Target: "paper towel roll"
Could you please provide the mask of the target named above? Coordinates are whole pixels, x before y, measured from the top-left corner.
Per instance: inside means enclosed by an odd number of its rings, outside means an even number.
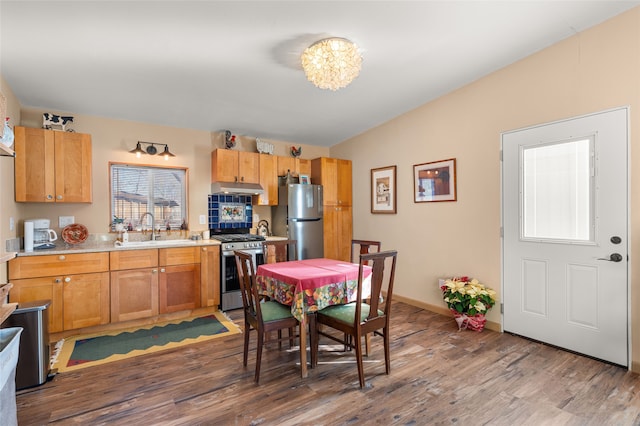
[[[24,221],[24,249],[26,252],[30,252],[34,249],[33,245],[34,241],[34,223],[30,221]]]

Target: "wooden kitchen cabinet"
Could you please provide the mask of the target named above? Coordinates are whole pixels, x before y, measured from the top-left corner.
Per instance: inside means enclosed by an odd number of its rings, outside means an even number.
[[[13,286],[9,295],[9,301],[13,302],[21,303],[50,300],[51,302],[48,308],[48,323],[50,333],[63,331],[63,293],[62,276],[57,277],[45,277],[39,278],[17,279],[12,280]]]
[[[111,322],[117,322],[156,316],[159,312],[158,273],[158,249],[153,249],[113,251],[109,253],[110,259],[110,296]]]
[[[350,160],[345,160],[322,157],[311,161],[311,183],[323,185],[324,233],[324,257],[346,261],[350,261],[350,255],[352,235],[352,165]]]
[[[352,227],[352,206],[333,206],[324,206],[324,257],[334,259],[345,261],[350,261],[351,253]]]
[[[158,279],[159,309],[160,314],[199,308],[201,304],[201,264],[200,247],[180,247],[178,248],[165,248],[159,249],[159,275]]]
[[[264,193],[253,197],[254,204],[261,205],[278,205],[278,176],[277,172],[278,162],[278,157],[266,154],[259,154],[260,185],[264,188]]]
[[[201,307],[216,307],[220,305],[220,246],[216,245],[201,247]]]
[[[9,262],[9,278],[14,285],[10,294],[11,302],[29,302],[46,299],[51,300],[49,308],[49,332],[56,332],[88,326],[105,324],[109,322],[109,253],[81,253],[79,254],[34,256],[16,257]]]
[[[288,171],[294,176],[299,176],[300,174],[311,175],[311,160],[305,159],[301,159],[292,157],[278,156],[277,158],[278,162],[277,169],[277,176],[286,176]]]
[[[232,182],[259,183],[260,179],[259,164],[259,154],[253,152],[239,151],[223,149],[217,149],[212,152],[211,182]]]
[[[345,205],[352,206],[352,164],[350,160],[322,157],[317,159],[312,160],[312,167],[311,175],[312,183],[323,185],[323,201],[325,205]]]
[[[91,136],[87,134],[49,130],[16,126],[14,130],[15,135],[14,148],[16,153],[15,164],[15,202],[92,203],[92,153]]]
[[[63,276],[63,326],[64,330],[70,330],[98,325],[107,324],[110,322],[110,297],[109,272],[103,272],[101,273],[70,275]]]

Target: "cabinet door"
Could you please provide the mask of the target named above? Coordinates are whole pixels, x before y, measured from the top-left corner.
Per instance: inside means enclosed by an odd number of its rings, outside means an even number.
[[[63,325],[65,330],[69,330],[105,324],[109,323],[110,315],[109,282],[109,272],[86,274],[64,276],[63,281]]]
[[[240,151],[238,154],[238,181],[246,183],[260,183],[260,171],[259,167],[260,161],[258,153]]]
[[[290,172],[292,176],[297,176],[299,172],[298,169],[298,165],[299,163],[296,158],[292,157],[278,156],[277,159],[277,176],[286,176],[287,172]]]
[[[352,206],[352,164],[350,160],[345,160],[337,159],[337,189],[336,193],[337,199],[337,204]]]
[[[311,175],[311,160],[305,159],[296,159],[299,165],[297,169],[297,174]],[[314,183],[317,183],[312,181],[311,183],[316,184]]]
[[[323,203],[326,205],[338,205],[338,159],[323,157],[312,160],[312,174],[311,179],[314,184],[319,184],[323,185]]]
[[[324,211],[324,257],[348,262],[350,257],[352,234],[352,206],[325,206]]]
[[[259,154],[260,185],[264,188],[264,193],[258,196],[254,196],[254,204],[263,205],[278,205],[278,178],[277,174],[278,158],[274,156],[266,154]]]
[[[14,286],[9,293],[10,302],[24,303],[45,300],[51,300],[48,310],[49,326],[49,332],[52,333],[63,331],[63,281],[61,276],[56,277],[49,277],[12,280]]]
[[[185,310],[191,310],[200,307],[200,264],[189,264],[187,265],[181,265],[161,267],[159,277],[159,311],[161,314]]]
[[[238,155],[239,151],[228,150],[224,149],[217,149],[212,152],[211,178],[211,182],[235,182],[238,177]]]
[[[91,136],[87,134],[68,132],[54,132],[55,136],[55,201],[59,203],[88,203],[92,202],[92,153]]]
[[[54,202],[55,187],[54,152],[54,132],[49,130],[22,127],[16,126],[14,130],[14,150],[16,154],[15,161],[15,202]]]
[[[216,307],[220,305],[220,246],[201,247],[201,307],[207,307],[214,306]]]
[[[111,322],[117,322],[150,317],[158,315],[158,272],[157,268],[145,268],[141,269],[136,269],[111,272],[110,278]]]

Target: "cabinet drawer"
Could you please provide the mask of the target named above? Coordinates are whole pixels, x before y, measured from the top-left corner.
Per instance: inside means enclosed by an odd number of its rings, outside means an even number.
[[[159,249],[159,265],[164,266],[200,263],[200,249],[197,247],[179,247],[175,248],[163,248]]]
[[[9,263],[9,280],[59,275],[63,275],[109,271],[109,257],[108,253],[85,253],[83,254],[77,254],[34,256],[27,256],[14,258]]]
[[[110,252],[110,270],[123,270],[154,267],[158,266],[158,249],[145,249],[143,250],[134,250],[114,251]]]

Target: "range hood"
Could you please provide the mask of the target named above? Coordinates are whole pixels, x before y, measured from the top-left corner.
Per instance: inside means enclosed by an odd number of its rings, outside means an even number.
[[[263,187],[259,184],[250,183],[234,182],[215,182],[211,184],[211,194],[219,194],[221,193],[226,194],[258,195],[264,193]]]

